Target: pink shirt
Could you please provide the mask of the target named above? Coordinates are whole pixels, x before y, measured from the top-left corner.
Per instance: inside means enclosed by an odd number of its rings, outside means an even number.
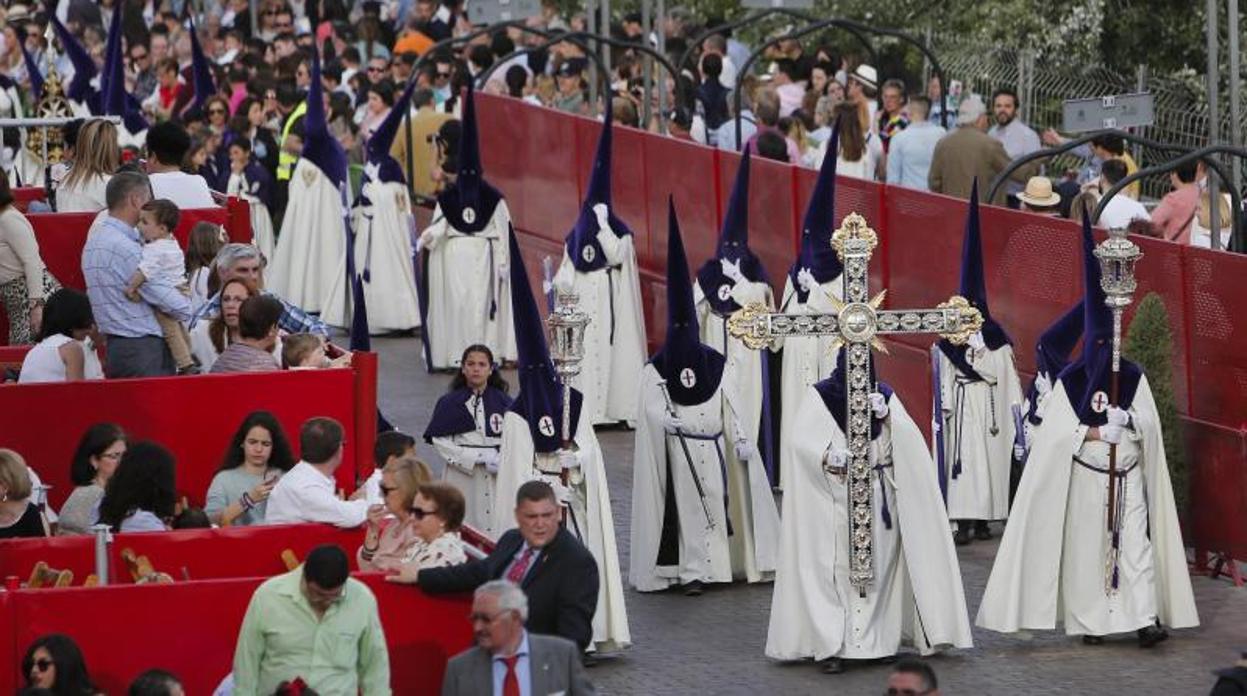
[[[1191,184],[1171,192],[1164,197],[1151,214],[1151,222],[1162,231],[1162,238],[1184,244],[1188,244],[1191,224],[1199,203],[1199,186]]]

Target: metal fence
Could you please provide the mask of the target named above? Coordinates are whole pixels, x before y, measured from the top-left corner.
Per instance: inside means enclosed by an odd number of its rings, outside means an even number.
[[[1207,145],[1209,125],[1205,92],[1197,81],[1190,82],[1151,75],[1145,66],[1139,66],[1135,75],[1126,76],[1100,66],[1086,66],[1076,71],[1058,71],[1036,67],[1033,53],[1003,48],[983,49],[953,40],[935,38],[936,53],[949,80],[961,80],[965,92],[981,93],[986,100],[993,90],[1002,87],[1014,89],[1021,97],[1021,118],[1038,131],[1051,127],[1060,130],[1063,100],[1145,91],[1153,94],[1155,106],[1155,124],[1137,129],[1138,134],[1152,139],[1193,149]],[[1137,149],[1131,151],[1141,168],[1166,161],[1174,155]],[[1144,194],[1158,199],[1170,189],[1167,179],[1155,178],[1143,183]],[[1230,120],[1227,115],[1222,121],[1221,136],[1228,142]],[[1072,162],[1057,160],[1057,168]]]

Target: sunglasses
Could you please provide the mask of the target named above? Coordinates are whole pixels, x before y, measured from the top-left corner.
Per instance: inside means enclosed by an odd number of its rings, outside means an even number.
[[[368,72],[383,72],[386,68],[383,66],[369,66],[367,69]]]
[[[213,108],[208,110],[208,115],[222,115],[226,113],[225,109],[217,108]]]
[[[383,497],[387,496],[394,491],[398,490],[398,487],[388,486],[384,484],[380,484],[379,489]]]
[[[56,664],[50,659],[44,658],[33,661],[32,665],[36,670],[42,673],[47,671]]]
[[[440,72],[440,71],[435,74],[438,79],[448,79],[452,76],[450,72]]]
[[[418,521],[422,520],[426,517],[431,516],[436,514],[437,510],[425,510],[421,508],[412,506],[409,510],[410,514]]]
[[[144,60],[148,58],[148,53],[142,53],[144,54],[132,55],[131,59],[135,61],[139,61]]]

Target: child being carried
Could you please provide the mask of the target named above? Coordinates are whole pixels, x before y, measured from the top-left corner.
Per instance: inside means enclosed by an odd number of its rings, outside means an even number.
[[[190,290],[186,276],[184,253],[172,233],[181,217],[177,205],[166,199],[155,199],[142,206],[137,227],[144,243],[138,267],[128,282],[125,292],[126,296],[133,301],[140,301],[138,290],[145,282],[174,287],[189,298]],[[156,317],[177,367],[178,374],[193,374],[199,371],[191,354],[189,336],[184,326],[175,318],[157,310]]]

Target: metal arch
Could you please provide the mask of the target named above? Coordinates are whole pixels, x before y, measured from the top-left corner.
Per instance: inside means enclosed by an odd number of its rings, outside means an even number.
[[[1231,197],[1231,245],[1235,251],[1244,251],[1247,240],[1243,240],[1240,219],[1242,212],[1240,194],[1227,179],[1226,175],[1220,168],[1220,164],[1210,155],[1227,154],[1247,159],[1247,148],[1228,145],[1213,145],[1189,152],[1165,163],[1136,171],[1115,184],[1104,193],[1093,213],[1093,223],[1098,223],[1100,215],[1110,200],[1127,186],[1144,177],[1173,171],[1178,167],[1196,160],[1202,161],[1211,167],[1215,165],[1218,175],[1226,185]]]
[[[1126,141],[1165,152],[1189,153],[1190,151],[1181,146],[1159,142],[1142,136],[1115,129],[1102,129],[1086,133],[1057,147],[1038,150],[1015,159],[993,179],[986,200],[994,200],[999,189],[1013,172],[1034,160],[1053,157],[1066,153],[1098,137],[1105,135],[1121,136]],[[1241,194],[1232,186],[1230,174],[1221,163],[1208,155],[1199,157],[1210,169],[1214,171],[1230,193],[1235,210],[1241,209]],[[1237,237],[1238,220],[1234,219],[1234,223]],[[1132,182],[1138,179],[1128,177]]]
[[[421,67],[439,53],[442,49],[468,43],[478,37],[493,33],[499,30],[515,28],[527,33],[549,38],[550,34],[546,31],[528,27],[524,20],[510,20],[489,25],[458,37],[453,36],[442,40],[436,43],[419,56],[413,67],[409,80],[415,79],[419,72]]]
[[[833,18],[824,20],[779,37],[769,40],[751,53],[744,66],[739,67],[733,98],[735,130],[737,148],[742,149],[740,108],[742,101],[741,85],[750,68],[761,54],[769,47],[782,41],[796,39],[825,28],[832,26],[852,32],[863,32],[879,34],[899,38],[912,44],[920,50],[931,62],[933,70],[940,79],[939,89],[941,109],[941,125],[947,125],[947,111],[945,107],[945,87],[946,81],[943,69],[934,53],[924,44],[913,37],[900,31],[875,27],[850,20]]]
[[[679,62],[681,66],[687,65],[695,52],[710,36],[749,25],[778,14],[802,20],[808,23],[812,23],[820,21],[819,17],[802,11],[788,8],[771,8],[756,12],[741,19],[706,29],[693,42],[680,57]],[[870,54],[873,61],[877,64],[877,52],[872,43],[854,29],[847,29],[860,41]]]
[[[514,58],[522,55],[526,56],[548,48],[564,41],[571,43],[582,49],[586,55],[595,65],[603,78],[601,86],[604,94],[610,87],[610,74],[600,56],[583,42],[580,38],[592,38],[597,36],[590,34],[578,32],[550,36],[547,40],[540,44],[519,49],[506,56],[498,57],[491,66],[479,74],[474,80],[479,85],[483,86],[496,71],[500,67]]]

